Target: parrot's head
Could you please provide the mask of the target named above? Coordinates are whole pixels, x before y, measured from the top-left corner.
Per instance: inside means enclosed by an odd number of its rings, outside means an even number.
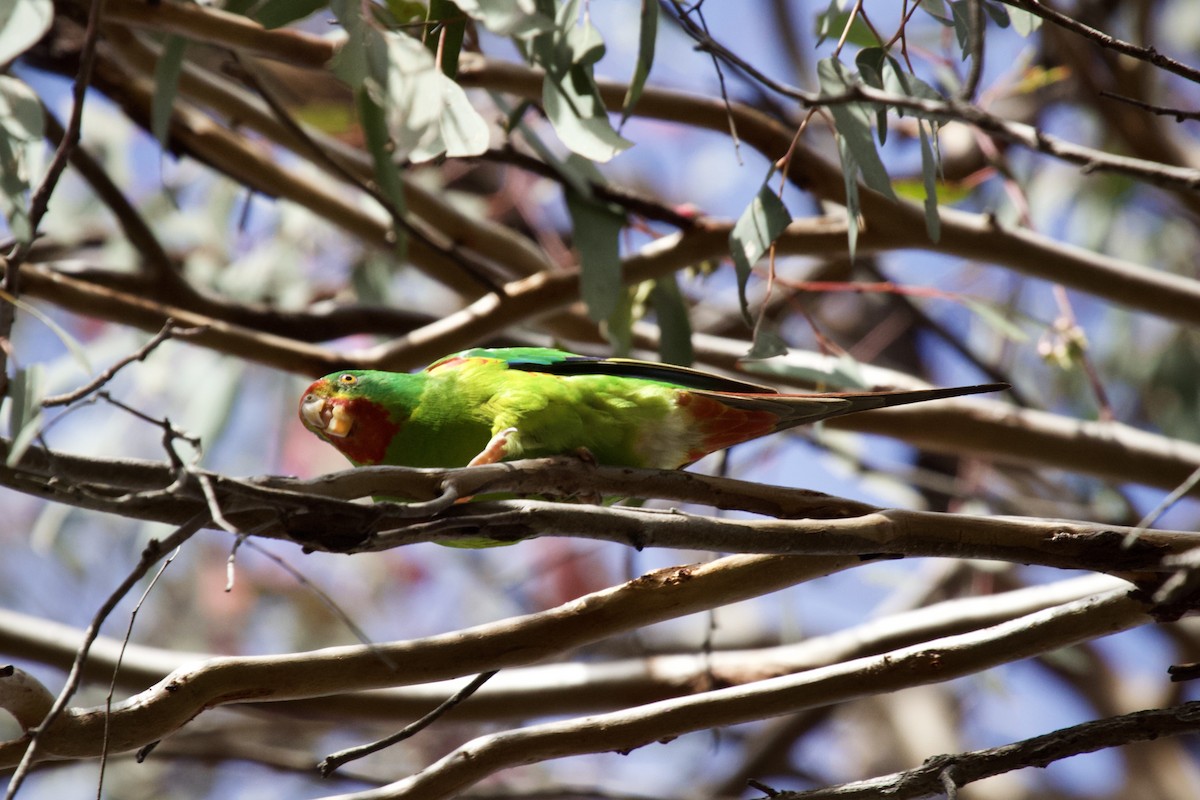
[[[301,398],[298,414],[305,427],[334,446],[356,464],[378,464],[385,460],[388,446],[408,415],[403,405],[388,401],[394,399],[395,378],[402,377],[392,373],[350,370],[328,375],[312,383]]]

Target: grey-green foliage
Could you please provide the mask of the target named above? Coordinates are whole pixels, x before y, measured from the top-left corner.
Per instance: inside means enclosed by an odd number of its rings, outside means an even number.
[[[0,67],[4,66],[34,45],[48,30],[53,19],[53,5],[51,0],[6,0],[0,4]]]
[[[739,298],[744,319],[748,325],[753,325],[746,291],[749,277],[754,264],[766,254],[792,219],[786,207],[769,185],[772,170],[767,177],[755,197],[743,212],[731,231],[729,239],[730,252],[737,273]],[[763,358],[778,354],[786,349],[777,336],[766,331],[756,330],[753,357]]]
[[[43,111],[36,94],[24,82],[10,76],[0,75],[0,207],[7,218],[13,237],[19,241],[30,241],[34,233],[29,215],[28,194],[35,177],[39,172],[42,159]]]
[[[553,0],[538,0],[537,9],[548,16],[554,15],[553,29],[540,32],[533,38],[526,52],[531,60],[545,71],[542,102],[545,112],[560,139],[570,150],[592,161],[606,162],[633,144],[617,133],[610,122],[593,75],[594,64],[605,54],[603,39],[587,18],[579,22],[579,0],[569,0],[558,7]]]

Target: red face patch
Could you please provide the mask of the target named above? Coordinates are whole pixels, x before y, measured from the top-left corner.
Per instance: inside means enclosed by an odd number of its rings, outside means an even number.
[[[344,437],[324,436],[326,440],[357,465],[376,465],[384,462],[388,448],[395,434],[399,432],[401,425],[393,421],[387,410],[379,403],[361,398],[347,398],[334,396],[328,400],[331,404],[343,406],[353,420],[349,433]]]

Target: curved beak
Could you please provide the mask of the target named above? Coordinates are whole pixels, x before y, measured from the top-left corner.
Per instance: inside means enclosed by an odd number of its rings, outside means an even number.
[[[343,438],[349,434],[353,424],[353,418],[344,403],[340,403],[310,392],[303,397],[300,407],[300,416],[309,428],[337,438]]]

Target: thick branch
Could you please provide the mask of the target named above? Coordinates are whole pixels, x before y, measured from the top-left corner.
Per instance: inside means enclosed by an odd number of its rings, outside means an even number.
[[[534,708],[539,715],[608,711],[721,686],[736,685],[823,666],[984,627],[1123,585],[1117,578],[1093,575],[1001,593],[955,599],[873,620],[833,633],[775,647],[694,654],[651,655],[642,658],[548,664],[503,670],[455,714],[458,718],[486,720],[526,718]],[[406,687],[261,704],[262,711],[311,717],[406,720],[424,713],[458,688],[460,679]],[[0,653],[63,667],[70,665],[82,636],[81,630],[0,608]],[[173,671],[216,656],[183,652],[125,644],[117,685],[139,692]],[[93,680],[110,680],[123,646],[119,640],[101,637],[93,644],[84,673]]]
[[[773,796],[778,800],[862,800],[920,798],[943,794],[947,777],[957,787],[1011,771],[1031,767],[1045,767],[1056,761],[1076,755],[1158,738],[1197,732],[1200,728],[1200,703],[1192,702],[1169,708],[1145,710],[1101,720],[1092,721],[1007,745],[964,753],[931,757],[920,767],[908,771],[843,785],[801,792],[783,792]]]
[[[1200,323],[1200,282],[1070,246],[1031,232],[1004,229],[987,216],[941,208],[942,232],[937,252],[998,264],[1021,273],[1068,285],[1121,305],[1192,323]],[[837,203],[844,203],[844,180],[841,168],[799,143],[793,143],[794,132],[772,118],[736,102],[730,107],[741,138],[774,162],[794,148],[787,177],[800,188]],[[925,234],[924,209],[912,202],[894,202],[860,186],[861,208],[868,224],[860,245],[879,251],[904,248],[935,249]],[[635,110],[639,116],[667,120],[721,132],[728,131],[727,107],[719,99],[648,87]],[[495,62],[464,54],[459,76],[462,83],[507,91],[533,100],[541,97],[542,77],[539,71],[513,64]],[[598,80],[603,98],[610,109],[619,110],[625,94],[625,84]]]
[[[586,486],[589,493],[622,481],[633,497],[667,497],[701,475],[681,480],[678,472],[580,466],[574,482],[561,476],[571,469],[571,458],[450,470],[414,470],[392,467],[349,471],[345,477],[360,492],[401,493],[400,479],[433,480],[438,497],[409,505],[382,503],[369,506],[311,494],[313,483],[280,478],[240,480],[198,471],[178,483],[170,465],[85,459],[31,448],[17,468],[0,468],[0,485],[81,507],[178,524],[212,506],[198,482],[207,482],[226,520],[240,530],[262,530],[260,535],[291,541],[308,548],[338,552],[377,551],[419,542],[485,538],[503,542],[543,536],[570,536],[632,545],[737,552],[878,557],[950,557],[977,558],[1106,572],[1174,572],[1179,568],[1166,558],[1195,548],[1195,534],[1160,531],[1137,532],[1125,527],[1032,518],[984,517],[891,509],[867,511],[860,505],[782,489],[774,490],[798,505],[830,509],[843,502],[857,515],[843,519],[731,520],[680,512],[521,500],[461,504],[453,501],[478,491],[532,491],[551,496],[565,485]],[[368,486],[363,477],[382,478],[384,483]],[[740,508],[734,492],[721,498]],[[527,480],[526,469],[540,470],[540,476]],[[748,503],[763,508],[761,498]]]
[[[512,618],[438,636],[370,646],[339,647],[279,656],[217,658],[176,672],[153,687],[113,707],[110,715],[103,708],[72,710],[39,736],[39,755],[43,758],[74,758],[98,756],[105,729],[109,737],[109,753],[130,750],[156,740],[187,723],[205,709],[223,704],[319,697],[342,692],[433,681],[534,662],[631,629],[764,594],[855,565],[856,559],[806,559],[765,556],[735,556],[697,566],[669,568],[652,572],[626,584],[596,592],[544,612]],[[25,749],[23,740],[0,744],[0,767],[13,765]]]
[[[690,697],[660,702],[615,713],[539,725],[478,737],[414,776],[375,790],[339,796],[337,800],[435,800],[452,796],[499,770],[566,756],[609,751],[625,751],[689,732],[752,721],[911,687],[940,682],[1143,624],[1147,620],[1143,604],[1117,591],[1040,612],[979,631],[811,671]]]

